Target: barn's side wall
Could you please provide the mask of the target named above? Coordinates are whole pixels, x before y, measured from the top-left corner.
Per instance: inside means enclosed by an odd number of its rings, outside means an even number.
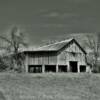
[[[25,64],[26,68],[26,72],[28,72],[28,65],[42,65],[43,68],[44,66],[45,65],[56,65],[57,63],[57,53],[55,52],[46,52],[42,53],[36,52],[38,53],[27,53],[25,54],[26,56]],[[44,70],[45,69],[43,69],[43,70]]]

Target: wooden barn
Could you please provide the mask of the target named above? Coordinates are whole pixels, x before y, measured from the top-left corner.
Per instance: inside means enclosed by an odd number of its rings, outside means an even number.
[[[25,57],[25,68],[26,72],[35,73],[53,72],[85,72],[87,71],[86,56],[86,52],[75,39],[69,39],[67,40],[66,40],[52,44],[41,47],[36,50],[28,50],[24,51]]]

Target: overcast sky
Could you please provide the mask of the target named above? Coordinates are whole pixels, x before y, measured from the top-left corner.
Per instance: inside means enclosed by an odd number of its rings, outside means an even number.
[[[18,25],[20,28],[26,35],[30,44],[33,45],[39,45],[44,42],[53,39],[65,38],[68,34],[73,33],[87,33],[100,32],[100,0],[0,0],[0,33],[6,33],[12,25]]]

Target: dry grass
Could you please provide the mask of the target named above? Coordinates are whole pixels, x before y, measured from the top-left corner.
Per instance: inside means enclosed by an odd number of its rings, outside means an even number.
[[[0,100],[5,100],[6,97],[6,100],[100,100],[100,75],[98,74],[90,74],[92,75],[86,74],[82,74],[64,73],[59,73],[53,74],[55,73],[41,74],[18,74],[4,73],[0,73]]]

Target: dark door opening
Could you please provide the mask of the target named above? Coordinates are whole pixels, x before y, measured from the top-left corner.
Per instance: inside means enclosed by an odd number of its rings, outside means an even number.
[[[80,65],[80,72],[86,72],[86,66],[84,65]]]
[[[78,72],[77,63],[77,61],[70,61],[70,71],[73,72]]]
[[[58,71],[61,72],[67,72],[67,65],[59,65],[58,67]]]
[[[45,65],[45,72],[56,72],[56,65]]]
[[[29,65],[28,72],[31,73],[41,73],[42,71],[42,65]]]

